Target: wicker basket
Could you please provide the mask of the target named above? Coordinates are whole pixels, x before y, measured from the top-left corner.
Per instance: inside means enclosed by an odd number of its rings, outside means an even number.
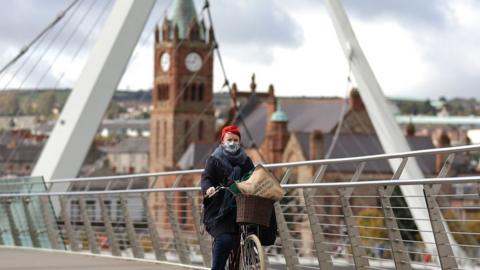
[[[272,214],[274,201],[272,200],[256,196],[240,194],[235,195],[237,207],[237,215],[236,222],[242,224],[257,224],[269,227],[270,223],[270,219]]]

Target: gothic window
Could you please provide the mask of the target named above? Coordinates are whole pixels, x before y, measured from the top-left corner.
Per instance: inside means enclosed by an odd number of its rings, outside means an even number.
[[[155,156],[158,158],[160,155],[160,133],[161,135],[160,126],[160,122],[158,119],[156,122],[156,135],[155,152]]]
[[[200,121],[198,127],[198,138],[199,140],[203,140],[203,129],[204,131],[203,121]]]
[[[188,146],[189,142],[189,135],[190,123],[187,119],[185,122],[184,129],[184,150],[186,150]]]
[[[191,92],[190,97],[192,101],[195,101],[197,98],[197,92],[196,94],[197,88],[195,83],[192,83],[190,86],[190,94]]]
[[[184,83],[182,84],[181,93],[179,94],[183,95],[183,99],[184,101],[188,101],[189,99],[189,85],[186,83]]]
[[[163,156],[166,157],[167,155],[167,138],[166,133],[167,135],[167,122],[166,120],[162,123],[164,124],[163,127]]]
[[[198,87],[198,99],[199,101],[203,101],[204,97],[204,85],[202,82]]]
[[[168,100],[169,98],[169,88],[168,84],[161,84],[157,85],[157,92],[158,100]]]

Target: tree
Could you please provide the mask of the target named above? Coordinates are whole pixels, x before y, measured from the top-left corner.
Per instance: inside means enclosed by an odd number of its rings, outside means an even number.
[[[3,93],[0,99],[0,115],[9,115],[7,116],[15,115],[18,113],[19,105],[18,98],[16,93],[12,91],[8,91],[10,92]]]
[[[37,108],[37,113],[41,115],[49,116],[52,112],[53,107],[55,103],[55,93],[52,91],[47,91],[45,92],[40,94],[37,101],[38,109]]]

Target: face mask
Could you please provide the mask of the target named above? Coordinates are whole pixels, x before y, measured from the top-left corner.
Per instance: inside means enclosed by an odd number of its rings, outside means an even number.
[[[223,144],[224,149],[228,152],[233,153],[234,153],[238,151],[240,147],[240,145],[239,143],[231,142],[227,142]]]

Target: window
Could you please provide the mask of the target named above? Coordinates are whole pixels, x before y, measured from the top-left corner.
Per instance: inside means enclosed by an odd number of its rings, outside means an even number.
[[[156,122],[156,135],[155,152],[155,156],[158,158],[160,155],[160,131],[160,122],[158,119]]]
[[[184,130],[184,150],[186,150],[188,146],[190,140],[189,139],[190,136],[189,135],[190,124],[188,120],[185,121]]]
[[[198,99],[199,101],[203,101],[204,97],[204,85],[203,83],[199,85],[198,88]]]
[[[198,138],[199,140],[203,140],[203,129],[204,131],[203,121],[200,121],[198,127]]]
[[[158,100],[168,100],[169,98],[169,85],[167,84],[161,84],[157,85],[157,92]]]
[[[183,99],[184,101],[188,101],[189,99],[189,94],[190,90],[189,89],[189,85],[186,84],[188,83],[183,83],[181,90],[183,93]]]
[[[167,155],[167,135],[166,137],[167,131],[167,122],[166,120],[162,123],[164,124],[163,129],[163,156],[166,157]]]
[[[194,83],[190,85],[190,93],[191,93],[190,95],[191,101],[196,101],[197,97],[197,90],[196,83],[195,85]]]

